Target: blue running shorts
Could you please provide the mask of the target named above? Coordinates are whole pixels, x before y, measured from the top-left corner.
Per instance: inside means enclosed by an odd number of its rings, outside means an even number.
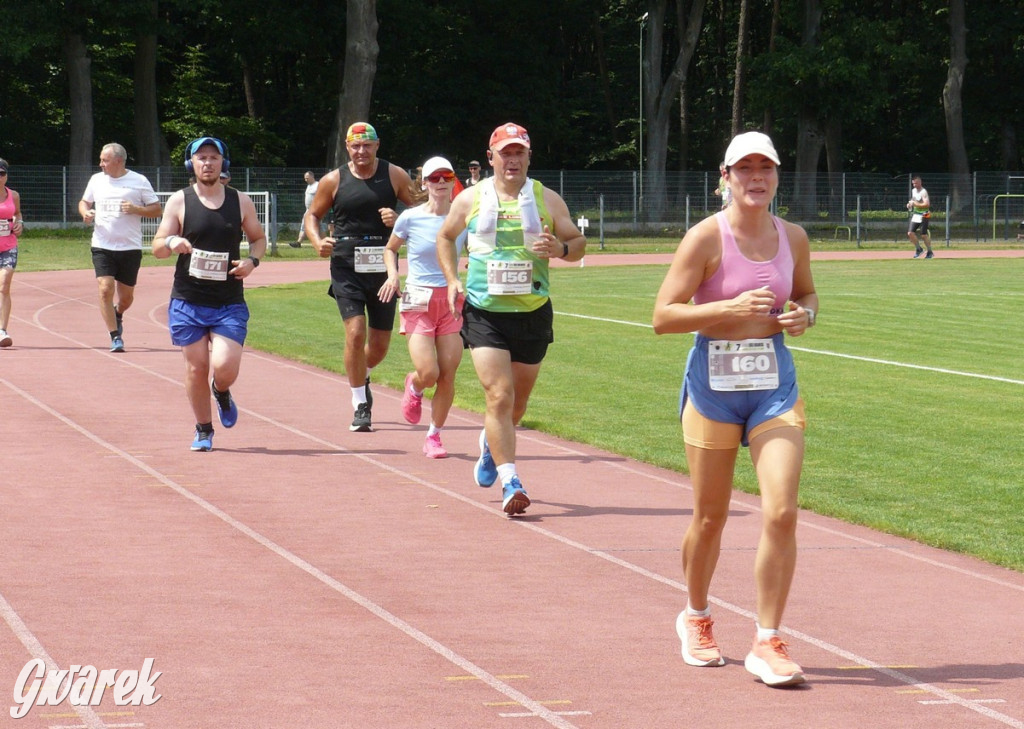
[[[180,299],[171,299],[168,308],[168,322],[172,343],[176,346],[187,346],[200,340],[212,333],[223,336],[244,345],[247,334],[247,323],[249,319],[249,311],[246,304],[232,304],[221,307],[210,307],[195,305]]]
[[[737,391],[713,391],[709,383],[708,360],[708,337],[696,334],[693,347],[689,353],[680,395],[679,407],[680,417],[688,399],[702,417],[716,422],[743,425],[741,444],[748,447],[750,433],[761,424],[779,417],[795,409],[799,399],[795,368],[791,353],[785,345],[783,332],[771,336],[776,353],[779,372],[779,388],[771,390]]]

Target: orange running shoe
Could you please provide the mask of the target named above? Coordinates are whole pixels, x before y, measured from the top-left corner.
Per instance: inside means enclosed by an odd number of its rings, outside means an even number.
[[[682,643],[682,656],[687,664],[700,667],[724,665],[724,660],[712,632],[713,622],[710,617],[701,617],[689,615],[685,609],[677,616],[676,627],[677,633]]]
[[[787,644],[779,636],[774,636],[768,640],[760,642],[755,640],[751,650],[745,658],[744,665],[747,671],[755,675],[765,684],[772,687],[795,685],[805,681],[805,676],[800,666],[789,658]]]

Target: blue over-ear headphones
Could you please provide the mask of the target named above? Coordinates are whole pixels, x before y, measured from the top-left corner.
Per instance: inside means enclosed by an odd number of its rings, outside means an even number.
[[[191,158],[202,145],[206,144],[213,144],[219,151],[223,158],[222,172],[229,172],[230,165],[229,152],[226,144],[217,138],[207,136],[196,139],[186,147],[184,164],[186,170],[189,175],[195,175],[194,168]]]

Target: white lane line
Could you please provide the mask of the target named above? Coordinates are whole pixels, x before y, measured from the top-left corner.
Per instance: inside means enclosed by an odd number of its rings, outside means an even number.
[[[0,615],[33,659],[43,660],[46,672],[62,670],[49,655],[39,640],[31,631],[4,596],[0,593]],[[71,706],[75,712],[84,723],[82,726],[86,729],[106,729],[107,726],[89,705],[82,706],[73,704]],[[15,698],[17,698],[17,689],[15,689]],[[26,714],[25,718],[29,718],[30,714]]]
[[[576,729],[576,727],[542,705],[395,615],[230,515],[131,454],[104,439],[41,401],[7,380],[0,379],[0,384],[102,448],[109,451],[239,532],[377,617],[491,687],[553,726],[562,729]],[[321,443],[345,451],[342,447],[317,439]],[[16,624],[24,627],[24,623],[15,614]],[[401,474],[400,469],[388,468],[391,472]],[[365,457],[366,462],[377,463],[374,459]],[[405,476],[420,483],[420,478]],[[488,507],[488,511],[501,513]],[[103,727],[101,722],[93,726]]]
[[[786,344],[790,350],[825,356],[847,359],[894,367],[934,372],[962,377],[974,378],[1020,385],[1024,385],[1024,380],[982,374],[903,362],[823,350],[817,350]],[[617,324],[634,327],[652,329],[653,325],[628,321],[567,312],[555,312],[556,314],[568,317]]]
[[[941,688],[918,682],[914,678],[896,671],[801,632],[790,629],[783,629],[784,632],[828,652],[877,671],[905,684],[937,696],[946,702],[956,704],[988,716],[1016,729],[1024,729],[1024,723],[961,698]],[[466,504],[500,516],[505,519],[505,515],[498,510],[393,467],[366,455],[354,453],[342,446],[330,442],[283,423],[248,410],[243,410],[251,416],[312,441],[351,455],[392,473],[429,488]],[[536,525],[523,521],[516,521],[518,525],[530,529],[573,548],[598,557],[652,580],[685,592],[686,588],[684,584],[650,571],[604,552],[570,540]],[[901,550],[891,550],[909,558],[958,572],[967,575],[1019,590],[1024,589],[1020,586],[989,578],[983,575],[951,566]],[[755,614],[741,607],[712,597],[710,601],[737,614],[752,620],[757,619]],[[687,488],[675,480],[655,476],[608,461],[607,465],[618,467],[640,476]],[[886,546],[871,541],[855,537],[824,527],[819,527],[824,531],[849,539],[874,546]],[[133,457],[111,446],[115,453],[122,454],[134,463],[139,463],[150,473],[150,469]],[[171,382],[176,381],[140,366],[136,368]],[[756,511],[760,509],[733,499],[731,502]],[[203,503],[208,503],[182,488],[183,495],[188,494]],[[54,333],[59,336],[73,343],[77,340]],[[583,452],[566,449],[570,452],[588,456]],[[266,361],[280,363],[268,357],[261,357]],[[545,714],[552,714],[552,718],[558,719],[553,713],[546,710]],[[536,441],[551,445],[537,437]],[[636,327],[646,325],[632,324]],[[227,519],[232,518],[224,514]]]
[[[284,559],[477,678],[554,726],[570,728],[559,716],[399,618],[200,497],[137,458],[109,443],[9,382],[0,378],[0,383],[92,441],[128,462],[267,549]],[[863,666],[944,701],[979,713],[1016,729],[1024,729],[1024,723],[936,686],[921,682],[908,675],[797,630],[784,628],[784,633],[859,666]],[[307,433],[271,418],[254,413],[253,417],[324,446],[346,453],[376,467],[503,519],[508,519],[500,510],[438,485],[365,454],[355,453],[340,445]],[[558,534],[536,524],[516,519],[515,524],[563,545],[606,561],[647,579],[686,593],[685,584]],[[740,606],[711,596],[708,600],[721,608],[751,620],[756,620],[756,614]]]
[[[800,525],[844,539],[872,547],[889,549],[896,555],[1024,593],[1024,585],[1015,584],[995,577],[959,567],[908,551],[856,536],[802,519]],[[692,491],[692,486],[677,479],[651,474],[613,460],[604,461],[580,450],[554,444],[543,438],[530,435],[528,431],[519,431],[518,438],[560,449],[566,453],[591,459],[630,474]],[[49,329],[39,321],[39,313],[54,305],[49,305],[38,310],[32,319],[36,326],[60,338],[139,370],[175,385],[181,385],[181,381],[136,364],[130,360],[94,348],[85,343]],[[295,365],[287,361],[250,350],[245,355],[272,364],[284,369],[302,371],[316,378],[330,381],[341,380],[343,376],[308,367]],[[729,503],[757,512],[761,511],[760,506],[733,498]],[[303,437],[308,437],[304,432],[274,421],[275,426],[281,427]],[[476,420],[453,413],[448,417],[477,425]],[[611,322],[615,320],[571,314],[565,315]],[[259,414],[241,407],[240,412],[259,418]],[[152,318],[152,309],[150,318],[165,331],[167,326]],[[947,371],[956,374],[981,377],[987,376]],[[621,322],[634,326],[651,326],[628,322]],[[38,289],[57,296],[62,295],[43,289]],[[390,390],[379,394],[390,397]],[[67,301],[78,301],[67,297],[61,297]],[[1014,380],[1003,380],[1014,383],[1019,382]]]

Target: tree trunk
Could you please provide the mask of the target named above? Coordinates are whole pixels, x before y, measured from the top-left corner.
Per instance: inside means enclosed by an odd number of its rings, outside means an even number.
[[[748,52],[749,36],[749,0],[741,0],[740,4],[735,67],[731,130],[733,137],[743,131],[743,119],[745,84],[745,58]]]
[[[842,116],[836,116],[826,120],[825,125],[825,146],[829,186],[829,220],[838,221],[844,220],[842,185],[843,166],[842,161]]]
[[[1002,165],[1002,169],[1015,171],[1021,169],[1021,159],[1016,131],[1012,119],[1004,119],[1001,125],[1000,134],[1000,145]]]
[[[774,53],[776,46],[776,38],[778,34],[781,10],[780,6],[781,0],[773,0],[772,9],[772,15],[769,38],[768,53]],[[770,104],[765,108],[762,131],[771,137],[773,128],[774,118],[773,110]]]
[[[950,0],[950,46],[951,52],[947,79],[942,92],[947,138],[947,147],[950,171],[953,175],[952,196],[952,209],[959,211],[970,197],[970,171],[963,130],[962,89],[967,62],[966,41],[965,0]]]
[[[617,141],[620,139],[619,126],[619,118],[615,111],[616,105],[611,86],[610,77],[604,45],[600,14],[599,10],[595,7],[592,14],[593,31],[595,40],[595,45],[600,83],[604,105],[605,120],[612,138]]]
[[[333,166],[339,166],[347,161],[344,133],[349,125],[357,121],[373,122],[368,118],[379,49],[376,36],[379,25],[376,15],[376,0],[348,0],[346,20],[346,43],[343,78],[335,126],[337,130]]]
[[[648,144],[641,216],[647,220],[658,220],[667,207],[666,171],[669,131],[674,112],[674,101],[683,83],[700,34],[703,12],[706,0],[693,0],[687,15],[686,27],[680,29],[680,49],[669,75],[663,80],[661,76],[663,45],[663,32],[667,0],[649,0],[648,40],[644,62],[645,85],[644,108],[648,125]]]
[[[259,113],[255,88],[256,84],[253,73],[252,66],[247,57],[243,56],[241,66],[243,78],[243,87],[246,103],[247,115],[250,119],[256,121],[259,117]]]
[[[805,107],[800,113],[797,126],[798,130],[795,173],[794,198],[790,211],[790,216],[803,220],[814,219],[817,215],[817,167],[821,151],[825,141],[813,108]]]
[[[151,0],[146,4],[149,17],[152,22],[148,24],[147,32],[139,35],[136,40],[134,79],[134,119],[137,165],[155,167],[170,163],[169,157],[165,159],[161,153],[163,146],[158,114],[156,80],[157,38],[155,32],[158,0]]]
[[[795,165],[796,181],[794,188],[794,198],[791,208],[791,215],[804,219],[816,217],[817,211],[817,166],[824,140],[817,116],[816,108],[811,100],[806,98],[798,116],[796,161]],[[802,36],[802,45],[806,48],[817,48],[820,44],[820,24],[822,12],[819,0],[804,0],[804,24]]]
[[[69,87],[70,123],[69,165],[73,166],[91,167],[95,162],[93,149],[94,125],[91,89],[91,61],[82,35],[69,30],[63,37],[63,47],[67,70]]]

